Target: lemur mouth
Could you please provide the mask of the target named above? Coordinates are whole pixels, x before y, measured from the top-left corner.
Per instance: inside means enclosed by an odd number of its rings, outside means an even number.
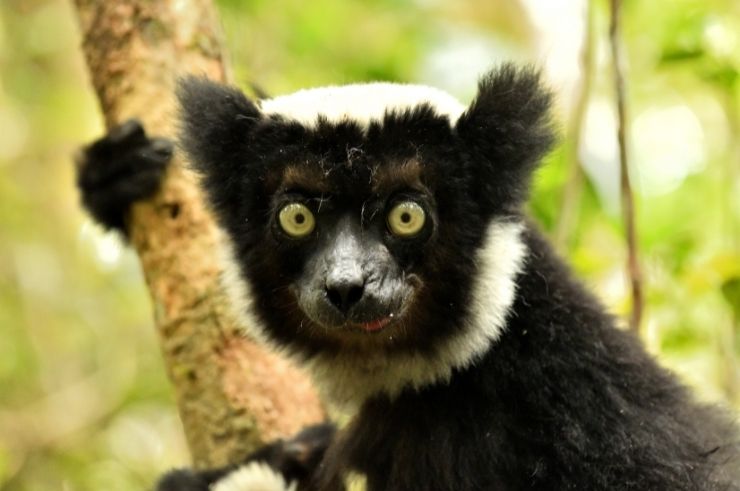
[[[381,330],[393,321],[393,315],[381,318],[372,321],[361,323],[353,323],[352,326],[360,329],[367,332],[376,332]]]

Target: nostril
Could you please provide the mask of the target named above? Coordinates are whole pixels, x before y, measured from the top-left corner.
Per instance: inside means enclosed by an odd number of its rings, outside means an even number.
[[[364,288],[362,285],[352,284],[339,284],[337,285],[327,285],[326,290],[327,299],[339,310],[345,314],[356,304],[359,302],[362,297],[364,292]]]
[[[340,292],[336,289],[331,288],[327,288],[326,293],[328,300],[336,307],[342,311],[341,305],[342,307],[343,301]]]
[[[364,290],[364,286],[353,286],[347,291],[345,302],[348,308],[349,308],[358,302],[361,298],[363,294]]]

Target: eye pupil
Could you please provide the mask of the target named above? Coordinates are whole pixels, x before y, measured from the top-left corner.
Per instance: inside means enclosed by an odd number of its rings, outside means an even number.
[[[411,217],[410,213],[406,212],[403,212],[400,217],[401,222],[408,224],[411,220]]]
[[[295,223],[300,225],[304,223],[305,221],[305,216],[301,213],[299,213],[294,216]]]

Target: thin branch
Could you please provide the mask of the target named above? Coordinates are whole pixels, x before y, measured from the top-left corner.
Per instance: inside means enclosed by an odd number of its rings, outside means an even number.
[[[631,287],[632,309],[629,325],[634,332],[639,332],[643,309],[642,279],[638,256],[637,235],[635,223],[635,215],[634,196],[630,180],[629,169],[628,152],[626,140],[627,127],[625,84],[623,72],[623,62],[621,50],[621,28],[622,0],[610,0],[611,12],[609,35],[612,55],[614,79],[618,117],[618,140],[620,163],[620,182],[621,202],[626,234],[628,258],[627,263],[627,271]]]
[[[569,130],[570,142],[568,162],[569,166],[568,176],[562,198],[561,208],[555,233],[555,243],[564,248],[569,240],[577,221],[584,180],[583,167],[579,151],[581,146],[582,134],[592,87],[593,45],[593,10],[591,0],[586,0],[584,10],[584,32],[580,54],[581,74]]]
[[[723,179],[721,194],[723,198],[722,207],[729,211],[723,215],[723,235],[729,250],[739,250],[738,239],[740,235],[735,214],[730,210],[734,209],[732,204],[734,197],[733,190],[736,183],[740,182],[740,115],[735,109],[738,105],[738,99],[735,91],[731,89],[726,89],[723,94],[722,104],[730,130],[730,147],[727,153],[726,163],[721,170]],[[719,348],[723,358],[726,373],[724,387],[729,400],[740,406],[740,360],[737,356],[736,349],[738,345],[738,333],[740,333],[740,316],[737,308],[731,308],[732,313],[731,320],[726,325],[720,338]]]

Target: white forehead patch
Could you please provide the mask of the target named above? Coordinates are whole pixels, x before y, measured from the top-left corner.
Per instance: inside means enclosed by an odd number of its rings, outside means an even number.
[[[466,108],[454,97],[439,89],[421,85],[401,84],[378,82],[374,83],[322,87],[302,90],[291,94],[261,101],[260,106],[264,115],[278,115],[295,120],[308,127],[315,127],[319,116],[325,117],[329,122],[336,123],[347,121],[354,121],[366,128],[372,121],[381,121],[386,112],[401,111],[415,107],[421,104],[428,104],[441,116],[447,116],[451,124],[455,123]]]

